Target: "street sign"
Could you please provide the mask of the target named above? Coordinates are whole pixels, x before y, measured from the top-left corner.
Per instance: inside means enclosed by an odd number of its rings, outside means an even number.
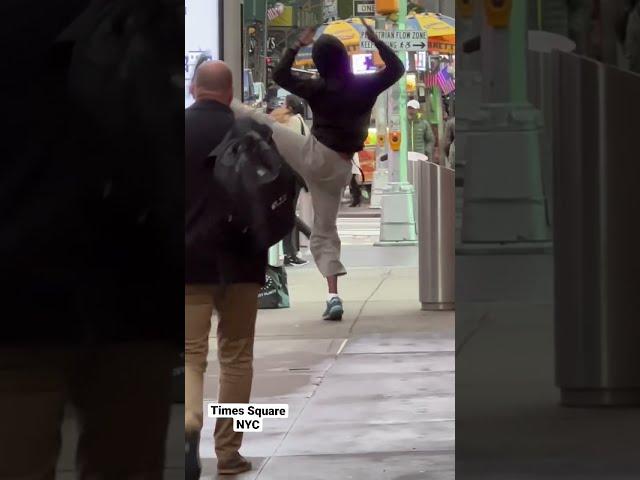
[[[396,30],[391,31],[381,30],[375,30],[377,36],[386,44],[395,51],[423,51],[427,50],[428,44],[426,32],[419,30],[406,30],[402,31]],[[365,51],[371,51],[376,50],[376,46],[363,35],[360,41],[360,48]]]
[[[360,17],[371,17],[375,16],[375,0],[353,0],[353,15]]]

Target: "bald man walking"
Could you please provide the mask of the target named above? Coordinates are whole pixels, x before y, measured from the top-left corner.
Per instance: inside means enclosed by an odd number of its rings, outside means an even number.
[[[257,294],[265,279],[267,252],[254,253],[239,239],[229,237],[223,246],[214,246],[205,253],[187,248],[185,254],[185,391],[186,479],[199,479],[200,471],[198,453],[199,438],[203,423],[203,381],[207,363],[208,346],[212,314],[216,312],[218,320],[217,332],[218,358],[220,366],[218,396],[218,403],[249,403],[251,393],[254,334],[257,311]],[[207,155],[218,146],[234,124],[234,115],[229,107],[233,97],[232,74],[223,62],[211,61],[203,63],[197,70],[191,90],[196,102],[185,111],[186,234],[188,238],[191,230],[197,228],[197,222],[212,219],[200,218],[204,202],[213,201],[220,204],[225,201],[213,185],[212,164]],[[238,474],[251,469],[251,463],[239,454],[243,434],[233,431],[232,419],[217,419],[214,435],[219,474]]]

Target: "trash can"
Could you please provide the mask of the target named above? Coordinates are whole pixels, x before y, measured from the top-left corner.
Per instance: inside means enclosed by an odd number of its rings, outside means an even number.
[[[554,52],[552,57],[555,94],[553,183],[554,189],[554,302],[556,382],[561,391],[561,402],[568,406],[640,406],[640,293],[637,286],[640,269],[640,250],[638,246],[638,216],[640,201],[637,184],[640,173],[640,163],[637,158],[637,123],[630,118],[640,110],[640,76],[570,53]]]
[[[427,161],[420,161],[417,181],[420,185],[417,189],[418,203],[419,275],[419,295],[423,310],[453,310],[455,305],[455,173],[452,169]]]

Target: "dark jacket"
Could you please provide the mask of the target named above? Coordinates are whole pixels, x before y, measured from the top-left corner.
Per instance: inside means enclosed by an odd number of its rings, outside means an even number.
[[[214,185],[211,161],[207,157],[221,142],[234,124],[234,116],[229,107],[215,101],[197,101],[185,111],[185,161],[186,187],[185,218],[192,218],[195,209],[199,208],[205,197],[213,195],[213,202],[220,203],[228,201]],[[187,251],[185,255],[185,283],[190,284],[253,283],[264,284],[267,259],[267,251],[254,254],[249,253],[249,248],[236,239],[231,238],[226,240],[224,246],[211,249],[211,254],[206,257]]]
[[[291,48],[286,50],[281,61],[273,72],[274,81],[290,92],[308,101],[313,113],[312,133],[321,143],[335,151],[351,155],[363,149],[370,123],[371,112],[378,95],[398,81],[404,73],[404,65],[392,50],[381,41],[375,42],[385,66],[383,70],[370,75],[356,76],[351,71],[350,58],[343,44],[335,37],[328,35],[321,35],[314,44],[312,54],[314,62],[320,74],[320,79],[304,79],[295,77],[290,70],[298,50]]]

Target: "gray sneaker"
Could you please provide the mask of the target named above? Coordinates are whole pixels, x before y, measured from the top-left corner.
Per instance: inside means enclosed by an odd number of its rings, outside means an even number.
[[[342,301],[339,297],[335,297],[327,302],[327,307],[323,315],[323,319],[326,320],[338,321],[341,320],[344,312],[343,308]]]

